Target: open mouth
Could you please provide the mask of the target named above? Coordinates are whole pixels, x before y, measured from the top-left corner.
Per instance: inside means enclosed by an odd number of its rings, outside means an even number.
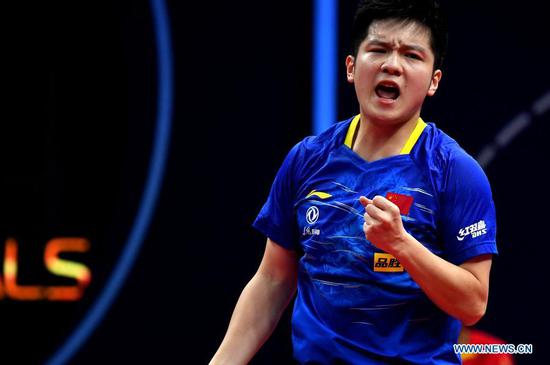
[[[400,93],[400,91],[398,85],[394,83],[390,82],[381,82],[376,86],[375,91],[378,97],[385,99],[388,99],[395,100],[399,97]]]

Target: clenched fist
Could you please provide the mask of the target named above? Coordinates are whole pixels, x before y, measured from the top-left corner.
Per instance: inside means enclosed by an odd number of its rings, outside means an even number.
[[[401,217],[399,207],[382,196],[376,196],[371,200],[362,195],[359,199],[361,203],[365,208],[363,230],[367,239],[374,245],[387,253],[394,254],[406,240],[408,234],[404,228]]]

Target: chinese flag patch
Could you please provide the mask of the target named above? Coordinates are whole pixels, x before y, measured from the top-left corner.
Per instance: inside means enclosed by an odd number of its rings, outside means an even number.
[[[388,192],[386,195],[386,199],[387,199],[392,202],[399,207],[401,215],[408,215],[414,199],[412,196],[405,195],[392,192]]]

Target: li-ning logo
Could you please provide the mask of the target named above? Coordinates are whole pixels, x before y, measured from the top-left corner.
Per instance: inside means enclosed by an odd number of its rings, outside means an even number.
[[[319,211],[317,207],[315,206],[310,206],[306,212],[306,220],[308,224],[312,224],[316,223],[319,217]]]
[[[316,196],[322,199],[326,199],[332,197],[332,195],[324,192],[313,190],[306,196],[306,200],[307,199],[313,196]]]
[[[480,221],[471,225],[466,227],[459,230],[459,235],[456,236],[459,241],[463,241],[465,237],[471,234],[472,238],[475,238],[479,236],[483,235],[487,233],[486,222],[485,224],[484,220],[480,220]]]

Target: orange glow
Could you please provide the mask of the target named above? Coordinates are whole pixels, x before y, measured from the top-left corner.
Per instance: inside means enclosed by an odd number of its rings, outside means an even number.
[[[59,258],[58,255],[62,252],[86,252],[90,249],[90,244],[88,240],[84,238],[71,237],[73,238],[56,238],[51,240],[47,243],[44,255],[44,261],[46,266],[50,272],[56,275],[74,279],[78,282],[76,286],[52,286],[47,288],[45,295],[48,300],[55,300],[74,301],[81,298],[85,289],[89,284],[91,280],[91,272],[88,267],[80,263]]]
[[[56,238],[49,241],[46,246],[44,253],[44,260],[47,270],[55,275],[70,278],[76,280],[76,285],[54,286],[43,286],[17,285],[18,261],[18,244],[16,240],[12,238],[7,238],[5,246],[5,252],[3,266],[3,282],[0,276],[0,300],[6,297],[14,300],[31,301],[41,300],[60,301],[75,301],[81,298],[86,288],[90,283],[92,275],[90,269],[81,263],[59,258],[58,255],[64,252],[87,252],[90,248],[90,242],[84,238]]]
[[[17,284],[17,259],[18,245],[15,239],[8,238],[6,242],[4,261],[4,277],[5,291],[10,298],[18,300],[39,300],[43,298],[43,287],[39,286],[22,286]]]

